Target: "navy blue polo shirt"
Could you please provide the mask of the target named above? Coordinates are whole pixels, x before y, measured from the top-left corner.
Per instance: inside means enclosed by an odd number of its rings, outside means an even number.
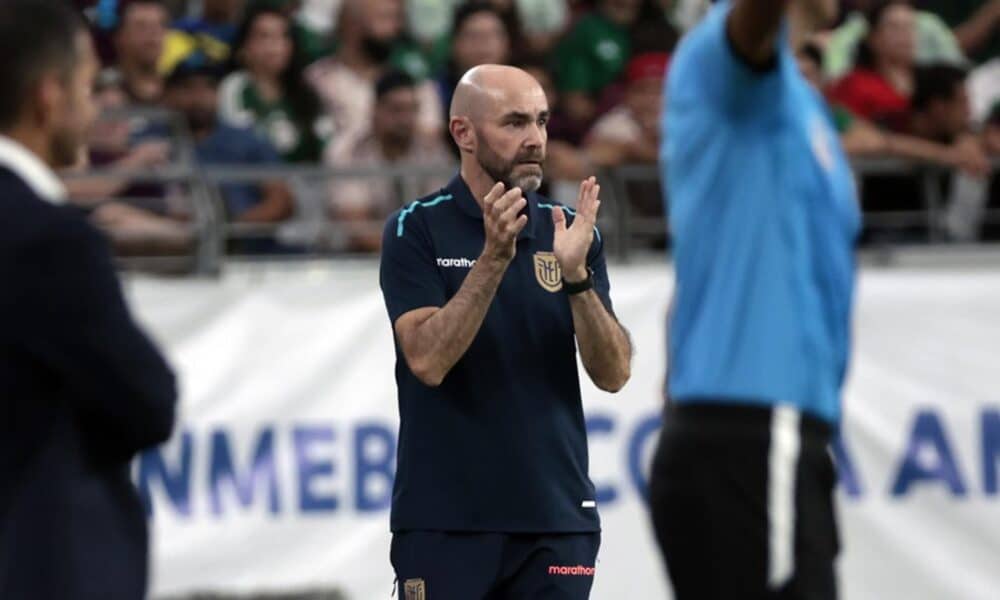
[[[392,531],[423,530],[528,533],[599,532],[594,486],[588,477],[588,453],[571,308],[552,252],[554,229],[551,213],[553,203],[536,193],[527,193],[528,222],[516,241],[516,252],[471,346],[437,388],[427,387],[412,374],[396,340],[396,374],[400,417],[398,456],[391,515]],[[454,178],[446,188],[406,206],[389,218],[384,232],[380,280],[391,324],[408,311],[424,307],[442,307],[456,294],[485,245],[482,211],[461,177]],[[610,311],[611,303],[602,240],[597,232],[588,256],[598,294]],[[571,221],[574,212],[562,206]]]

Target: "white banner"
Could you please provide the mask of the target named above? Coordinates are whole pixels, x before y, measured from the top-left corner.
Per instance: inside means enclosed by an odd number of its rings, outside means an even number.
[[[151,502],[153,538],[153,593],[162,596],[198,591],[248,592],[338,588],[351,600],[388,599],[394,581],[388,559],[388,514],[397,422],[393,345],[377,283],[377,268],[368,263],[229,274],[221,281],[166,281],[139,279],[128,285],[136,312],[166,348],[182,380],[181,421],[173,441],[137,462],[137,482]],[[1000,596],[1000,395],[997,384],[1000,341],[1000,274],[983,271],[868,271],[862,276],[855,324],[856,348],[846,402],[847,420],[841,454],[840,513],[845,548],[839,567],[844,599],[994,600]],[[664,335],[671,277],[665,265],[612,268],[612,291],[618,315],[633,334],[638,349],[629,386],[616,396],[583,384],[590,437],[591,475],[598,489],[604,535],[593,593],[594,600],[670,598],[643,498],[648,463],[658,432],[665,362]]]

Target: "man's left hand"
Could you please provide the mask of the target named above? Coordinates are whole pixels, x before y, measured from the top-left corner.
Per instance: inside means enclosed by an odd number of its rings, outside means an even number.
[[[577,214],[571,226],[567,227],[565,212],[559,207],[551,209],[555,228],[553,252],[560,266],[564,279],[574,283],[584,281],[587,277],[587,257],[594,235],[594,230],[600,204],[599,195],[600,187],[593,176],[581,182],[577,205]]]

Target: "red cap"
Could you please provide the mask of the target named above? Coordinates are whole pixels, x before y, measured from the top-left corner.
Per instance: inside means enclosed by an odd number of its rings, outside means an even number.
[[[670,56],[666,53],[652,52],[635,55],[629,62],[626,67],[626,79],[629,84],[645,79],[660,79],[665,77],[669,63]]]

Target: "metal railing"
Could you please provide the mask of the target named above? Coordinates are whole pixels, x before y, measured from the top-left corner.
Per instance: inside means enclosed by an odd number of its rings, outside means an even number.
[[[101,169],[74,176],[111,178],[156,183],[183,183],[191,192],[192,226],[197,241],[191,257],[186,257],[196,273],[207,275],[218,273],[227,254],[227,241],[260,238],[273,238],[287,223],[251,224],[227,222],[219,185],[225,183],[255,183],[280,180],[294,189],[322,189],[324,182],[348,179],[394,179],[400,205],[431,191],[415,189],[414,181],[422,176],[446,179],[454,174],[455,166],[425,167],[396,166],[384,167],[333,168],[320,166],[265,166],[200,167],[193,163],[186,165],[177,165],[145,171]],[[659,184],[659,169],[654,165],[629,165],[602,171],[599,178],[610,183],[600,224],[607,240],[609,255],[621,261],[628,261],[633,250],[648,245],[649,240],[667,240],[667,216],[640,216],[635,214],[628,189],[633,183]],[[919,178],[922,191],[921,206],[909,211],[866,214],[866,225],[886,228],[921,227],[927,243],[943,242],[942,217],[945,203],[939,180],[945,172],[937,168],[879,159],[854,163],[861,182],[868,175],[912,175]],[[344,234],[346,225],[322,217],[314,226],[320,236]],[[167,263],[172,258],[148,258],[124,260],[127,267]],[[1000,211],[995,210],[984,215],[985,223],[1000,223]],[[307,248],[298,255],[307,257],[330,253]],[[327,194],[314,194],[311,200],[300,197],[300,201],[323,202]],[[383,220],[369,222],[371,226],[381,229]]]
[[[335,168],[319,165],[279,165],[207,166],[196,161],[193,139],[177,115],[163,110],[142,110],[108,115],[112,118],[156,120],[164,123],[175,151],[172,164],[144,170],[99,168],[82,173],[67,174],[66,178],[103,178],[117,181],[177,185],[185,190],[190,208],[189,227],[194,243],[182,256],[147,256],[122,259],[123,266],[188,271],[209,276],[219,273],[225,260],[240,257],[231,245],[235,240],[274,239],[289,228],[289,223],[252,224],[234,222],[226,217],[226,205],[219,186],[225,184],[282,181],[294,192],[299,214],[292,222],[309,229],[316,240],[340,237],[360,223],[345,224],[327,217],[326,205],[330,201],[329,182],[363,179],[385,182],[389,178],[399,206],[434,190],[418,189],[417,180],[431,178],[447,181],[457,171],[455,165]],[[660,170],[656,165],[624,165],[597,173],[605,183],[605,200],[599,223],[605,236],[609,256],[627,262],[635,250],[645,247],[663,248],[669,246],[668,219],[662,210],[649,211],[650,199],[646,197],[646,210],[638,211],[631,189],[639,183],[647,194],[656,193],[652,203],[662,208]],[[886,229],[916,227],[923,231],[926,243],[943,242],[943,213],[946,206],[939,181],[947,172],[939,168],[894,159],[873,158],[853,162],[860,189],[866,177],[880,175],[905,175],[919,179],[922,203],[911,210],[882,213],[866,213],[866,226]],[[304,243],[295,256],[308,257],[331,254],[332,249],[319,244]],[[985,213],[984,222],[1000,224],[1000,210]],[[384,222],[379,218],[365,224],[380,231]],[[254,253],[254,259],[267,258],[266,253]],[[1000,165],[1000,160],[994,162],[994,173]]]
[[[891,230],[918,227],[923,231],[923,243],[941,243],[945,241],[943,222],[946,200],[942,191],[941,180],[952,172],[938,166],[916,163],[893,158],[866,158],[852,161],[857,183],[859,196],[864,196],[865,178],[873,176],[895,176],[912,177],[919,181],[920,192],[919,205],[912,209],[878,212],[864,211],[864,224],[866,228]],[[634,241],[638,237],[665,237],[668,229],[668,216],[664,214],[653,217],[635,216],[629,197],[629,183],[660,183],[660,168],[655,165],[627,165],[603,171],[602,176],[609,184],[610,197],[608,202],[615,212],[614,253],[618,259],[627,261],[636,245]],[[1000,207],[983,210],[982,224],[1000,224]],[[1000,159],[995,159],[992,165],[994,175],[1000,170]]]

